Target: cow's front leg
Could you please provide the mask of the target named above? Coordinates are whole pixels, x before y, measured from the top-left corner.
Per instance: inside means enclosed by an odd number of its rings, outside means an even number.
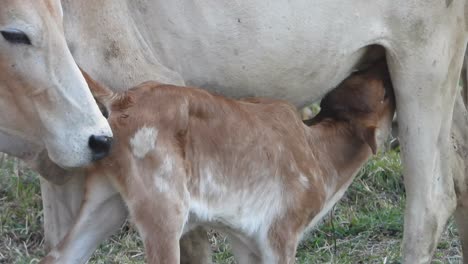
[[[84,176],[77,172],[67,172],[71,175],[69,180],[62,185],[58,185],[41,178],[41,192],[43,205],[44,221],[44,227],[45,245],[46,251],[48,251],[59,243],[66,234],[74,222],[75,218],[78,214],[79,209],[83,198],[84,190]]]
[[[399,47],[389,51],[388,58],[392,80],[394,85],[397,102],[400,142],[401,142],[407,200],[406,205],[403,244],[403,261],[408,264],[419,263],[429,263],[448,218],[454,211],[456,201],[451,173],[449,158],[450,143],[449,138],[454,100],[465,48],[465,34],[452,32],[435,30],[432,37],[433,41],[422,46],[414,45],[410,47]]]
[[[40,262],[44,264],[61,263],[78,264],[86,262],[100,243],[115,232],[120,227],[127,216],[127,211],[119,193],[113,187],[109,180],[104,175],[92,175],[87,177],[86,182],[86,190],[84,199],[75,222],[62,241]]]

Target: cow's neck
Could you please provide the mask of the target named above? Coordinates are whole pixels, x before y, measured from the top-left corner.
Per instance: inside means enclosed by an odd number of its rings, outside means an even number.
[[[321,167],[320,171],[322,172],[323,182],[327,185],[327,199],[331,198],[337,192],[348,186],[360,168],[372,154],[370,147],[353,133],[348,123],[325,120],[309,127],[308,140],[315,157],[318,162],[317,166]],[[310,177],[314,177],[312,174]]]

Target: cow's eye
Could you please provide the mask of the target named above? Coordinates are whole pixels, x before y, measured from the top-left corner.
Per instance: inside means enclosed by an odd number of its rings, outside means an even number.
[[[29,38],[23,31],[15,29],[5,29],[0,31],[1,34],[5,40],[13,44],[20,44],[31,45],[31,42]]]

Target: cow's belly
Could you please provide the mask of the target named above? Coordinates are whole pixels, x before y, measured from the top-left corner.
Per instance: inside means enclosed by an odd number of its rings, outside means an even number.
[[[349,4],[334,0],[314,1],[305,0],[293,1],[216,1],[212,0],[196,1],[151,1],[134,2],[133,16],[137,24],[147,25],[139,29],[158,55],[163,64],[181,74],[187,84],[199,86],[230,96],[238,97],[255,95],[287,99],[298,105],[318,99],[347,76],[362,56],[367,45],[375,43],[388,32],[378,14],[384,9],[377,3],[371,4],[367,1],[355,1]],[[147,6],[142,10],[143,2]]]
[[[247,65],[233,64],[227,69],[218,68],[206,73],[192,74],[183,75],[187,84],[202,87],[215,92],[229,96],[235,97],[258,96],[275,98],[287,100],[299,106],[309,103],[319,99],[327,92],[348,76],[360,59],[365,49],[352,54],[348,57],[340,59],[328,60],[330,63],[322,65],[316,68],[312,65],[306,68],[283,68],[277,66],[284,63],[281,60],[265,63],[263,68],[255,65]]]

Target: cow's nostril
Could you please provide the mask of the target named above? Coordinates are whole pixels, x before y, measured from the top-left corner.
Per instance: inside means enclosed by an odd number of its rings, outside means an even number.
[[[89,139],[88,145],[92,151],[92,156],[93,160],[98,160],[103,158],[108,155],[109,152],[112,144],[112,137],[91,135]]]

